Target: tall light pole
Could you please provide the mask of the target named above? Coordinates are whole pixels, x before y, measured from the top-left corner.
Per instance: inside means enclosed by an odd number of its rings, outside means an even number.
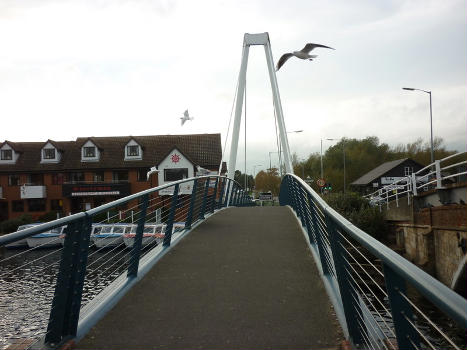
[[[269,169],[272,169],[271,156],[271,154],[278,153],[280,152],[276,152],[272,151],[273,152],[269,152],[269,166],[270,164]]]
[[[420,91],[429,94],[430,108],[430,120],[431,140],[431,163],[434,163],[434,155],[433,136],[432,116],[432,96],[431,91],[427,91],[422,89],[412,88],[403,87],[402,89],[404,90],[413,91]]]
[[[342,138],[343,148],[343,161],[344,179],[344,187],[343,191],[345,195],[346,187],[346,164],[345,147],[345,140],[346,139]],[[339,139],[332,139],[328,138],[325,140],[334,141],[339,141]]]
[[[304,131],[302,130],[297,130],[288,132],[286,133],[300,133]]]

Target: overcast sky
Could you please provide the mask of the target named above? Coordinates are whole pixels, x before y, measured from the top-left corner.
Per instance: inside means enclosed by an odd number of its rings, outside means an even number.
[[[289,131],[303,129],[303,133],[289,134],[290,149],[302,158],[320,150],[320,140],[327,138],[361,138],[375,136],[392,146],[413,141],[420,137],[428,142],[430,133],[428,94],[401,90],[404,86],[431,90],[433,95],[433,135],[443,137],[447,148],[465,151],[467,123],[466,84],[467,62],[467,13],[465,0],[421,1],[413,0],[295,1],[263,0],[233,1],[77,0],[0,0],[0,140],[21,141],[72,140],[76,137],[205,133],[221,133],[224,144],[239,71],[244,33],[269,32],[275,62],[283,53],[301,49],[307,41],[335,47],[336,51],[317,49],[312,52],[320,56],[312,62],[291,58],[277,74],[286,126]],[[250,173],[256,164],[256,171],[269,167],[269,152],[276,151],[272,96],[263,47],[251,47],[247,78],[247,168]],[[244,136],[242,131],[237,168],[243,169]],[[180,118],[186,108],[195,119],[180,126]],[[323,140],[324,150],[334,143]],[[277,164],[277,155],[272,154],[272,162]]]

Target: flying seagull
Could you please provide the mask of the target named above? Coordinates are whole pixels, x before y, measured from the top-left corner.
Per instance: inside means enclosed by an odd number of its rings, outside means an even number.
[[[309,43],[307,43],[303,49],[299,51],[295,51],[292,53],[286,53],[282,55],[277,64],[276,71],[278,71],[281,67],[290,57],[294,56],[301,59],[306,59],[311,61],[312,60],[318,56],[316,55],[310,55],[309,52],[318,47],[331,49],[335,49],[324,45]]]
[[[184,116],[180,118],[181,120],[181,125],[183,126],[186,121],[189,120],[193,120],[194,118],[189,116],[189,114],[188,110],[185,110],[184,115]]]

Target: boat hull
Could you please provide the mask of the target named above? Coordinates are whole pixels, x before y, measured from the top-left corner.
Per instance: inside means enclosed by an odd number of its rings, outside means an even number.
[[[27,244],[29,248],[49,248],[62,246],[58,234],[51,234],[53,235],[45,234],[40,234],[40,235],[28,237],[26,240],[27,240]]]

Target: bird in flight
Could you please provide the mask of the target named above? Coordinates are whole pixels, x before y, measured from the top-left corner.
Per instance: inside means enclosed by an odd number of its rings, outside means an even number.
[[[320,48],[318,47],[332,49],[334,50],[334,48],[319,44],[307,43],[303,49],[299,51],[295,51],[292,53],[286,53],[282,55],[277,64],[276,71],[278,71],[282,66],[290,57],[294,56],[301,59],[306,59],[311,61],[312,60],[318,56],[316,55],[310,55],[309,52],[313,50],[315,48]]]
[[[183,126],[186,121],[189,120],[193,120],[194,118],[189,116],[189,114],[188,110],[185,110],[184,115],[183,113],[183,117],[179,118],[181,119],[181,125]]]

